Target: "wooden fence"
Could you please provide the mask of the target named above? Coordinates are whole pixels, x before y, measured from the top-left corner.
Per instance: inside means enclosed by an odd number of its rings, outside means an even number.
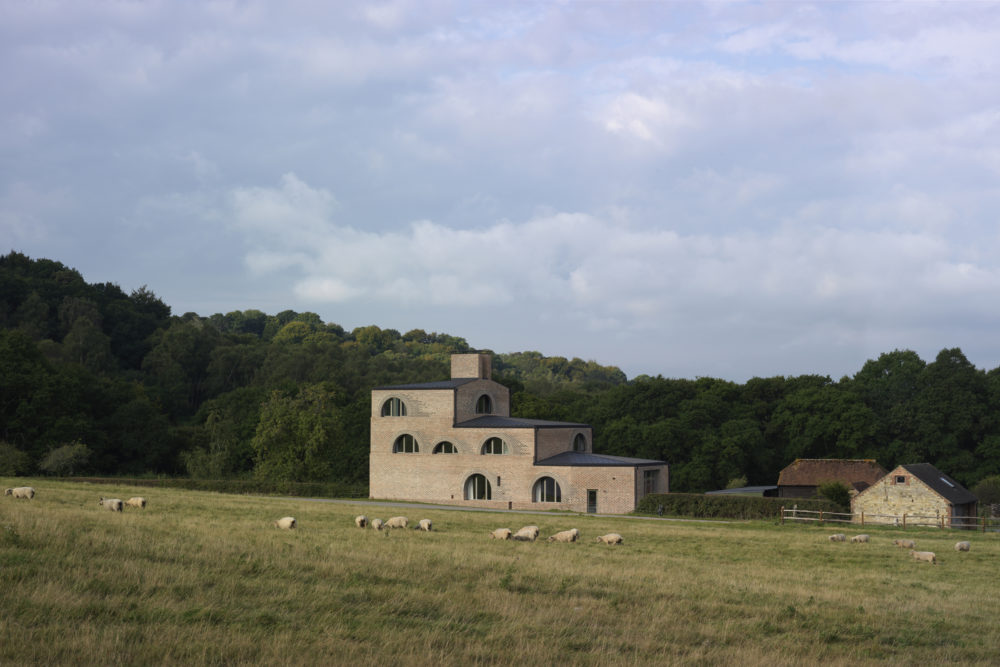
[[[912,527],[930,527],[988,531],[1000,531],[1000,518],[981,516],[951,517],[935,515],[903,514],[899,515],[867,514],[863,512],[857,514],[816,511],[781,507],[781,523],[788,521],[828,523],[850,523],[865,526],[866,522],[872,525],[894,526],[903,528]]]

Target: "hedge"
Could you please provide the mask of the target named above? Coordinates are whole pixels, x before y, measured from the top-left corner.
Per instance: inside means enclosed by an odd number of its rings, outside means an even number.
[[[72,477],[67,479],[80,482],[106,484],[117,484],[148,487],[177,488],[236,494],[256,494],[304,497],[339,498],[368,498],[368,488],[366,484],[355,484],[336,482],[299,482],[244,480],[231,479],[213,480],[182,478],[130,478],[108,477]]]
[[[843,510],[836,504],[825,499],[776,498],[721,494],[717,495],[669,493],[671,494],[651,494],[644,496],[640,501],[635,513],[646,514],[657,514],[659,505],[663,505],[663,515],[697,518],[765,519],[779,519],[781,508],[796,505],[799,509],[829,512],[839,512]]]

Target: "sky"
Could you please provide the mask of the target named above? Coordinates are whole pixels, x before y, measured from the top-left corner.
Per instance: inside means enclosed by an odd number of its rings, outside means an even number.
[[[851,376],[881,353],[910,348],[930,362],[941,349],[959,347],[976,367],[1000,367],[1000,4],[989,2],[413,2],[9,0],[0,4],[0,250],[53,259],[79,270],[88,282],[115,282],[128,292],[146,285],[177,313],[310,311],[349,330],[362,326],[446,333],[498,353],[531,350],[617,366],[628,374],[730,379],[809,374]]]

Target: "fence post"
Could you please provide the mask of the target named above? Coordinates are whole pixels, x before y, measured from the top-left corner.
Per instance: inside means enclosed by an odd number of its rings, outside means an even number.
[[[985,533],[986,529],[986,518],[985,514],[980,518],[982,519],[981,524],[982,522],[982,532]]]
[[[906,527],[906,513],[903,513],[902,516],[902,527],[905,531]]]
[[[780,525],[783,525],[784,521],[784,506],[781,506],[780,511]]]
[[[865,524],[864,513],[863,510],[860,514],[861,520],[861,522],[862,528]]]
[[[823,512],[821,509],[819,512],[819,525],[822,525],[823,523]]]

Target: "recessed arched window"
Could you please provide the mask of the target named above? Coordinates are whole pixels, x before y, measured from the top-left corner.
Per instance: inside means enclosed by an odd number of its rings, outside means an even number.
[[[508,454],[509,450],[507,444],[500,437],[492,437],[485,441],[482,447],[481,454],[487,455],[488,454]]]
[[[393,396],[383,403],[381,411],[381,416],[407,416],[406,407],[402,400]]]
[[[484,475],[478,474],[474,474],[467,479],[464,490],[464,498],[467,500],[491,500],[492,496],[491,485]]]
[[[575,436],[573,444],[573,451],[578,452],[587,452],[587,446],[586,437],[581,433]]]
[[[559,485],[552,477],[542,477],[533,485],[532,498],[532,502],[561,502],[561,490]]]
[[[393,453],[418,453],[419,451],[418,443],[412,435],[404,434],[398,437],[394,443],[393,449]]]
[[[493,414],[492,398],[488,395],[484,394],[478,398],[476,405],[476,414]]]
[[[432,453],[435,454],[452,454],[457,453],[457,448],[450,442],[444,441],[437,444],[434,449]]]

